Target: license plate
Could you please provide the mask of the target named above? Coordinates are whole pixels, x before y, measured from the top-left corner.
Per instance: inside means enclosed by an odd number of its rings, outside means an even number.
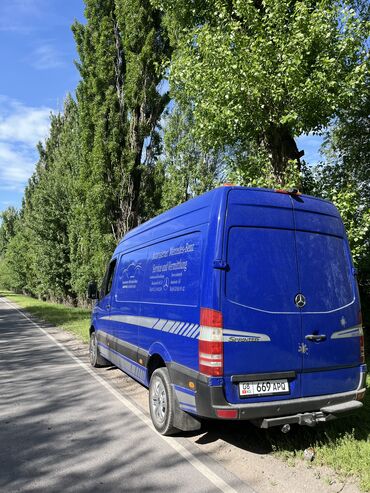
[[[240,397],[244,397],[266,395],[283,394],[287,394],[290,392],[289,385],[287,379],[282,379],[278,380],[267,380],[247,382],[239,382],[239,391]]]

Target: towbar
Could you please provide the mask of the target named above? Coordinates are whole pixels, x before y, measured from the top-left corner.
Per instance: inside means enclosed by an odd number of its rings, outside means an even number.
[[[339,404],[325,407],[318,411],[313,412],[299,413],[294,415],[271,418],[266,418],[252,421],[255,426],[266,429],[275,426],[282,426],[285,424],[295,424],[312,427],[319,423],[324,423],[336,419],[338,414],[348,414],[362,407],[362,403],[356,400]]]

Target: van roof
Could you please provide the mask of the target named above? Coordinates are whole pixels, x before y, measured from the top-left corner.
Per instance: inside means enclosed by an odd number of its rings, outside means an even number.
[[[135,237],[156,227],[177,218],[184,216],[193,211],[210,208],[215,204],[219,204],[223,198],[228,194],[230,190],[245,190],[252,194],[258,194],[261,192],[267,192],[271,193],[271,205],[273,206],[275,201],[278,202],[278,195],[275,189],[259,188],[225,185],[214,189],[199,196],[189,200],[151,219],[129,231],[121,240],[118,245],[117,252],[122,243],[132,239],[135,243]],[[307,195],[302,194],[296,196],[298,200],[304,200],[306,210],[311,210],[315,212],[328,214],[328,204],[330,204],[330,211],[331,215],[340,216],[331,202],[323,199]]]

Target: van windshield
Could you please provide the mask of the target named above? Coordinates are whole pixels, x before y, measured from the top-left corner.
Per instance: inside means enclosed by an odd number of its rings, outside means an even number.
[[[334,310],[346,305],[352,301],[354,294],[351,280],[350,263],[343,238],[323,234],[270,228],[232,227],[229,231],[227,261],[229,268],[226,278],[226,297],[231,301],[251,308],[278,313],[297,311],[293,300],[298,292],[304,294],[306,301],[305,312],[318,312]]]

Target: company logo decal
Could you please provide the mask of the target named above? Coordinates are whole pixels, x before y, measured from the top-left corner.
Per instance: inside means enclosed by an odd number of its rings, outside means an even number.
[[[298,308],[303,308],[306,304],[306,300],[304,295],[300,293],[298,293],[295,297],[294,301],[295,303]]]

